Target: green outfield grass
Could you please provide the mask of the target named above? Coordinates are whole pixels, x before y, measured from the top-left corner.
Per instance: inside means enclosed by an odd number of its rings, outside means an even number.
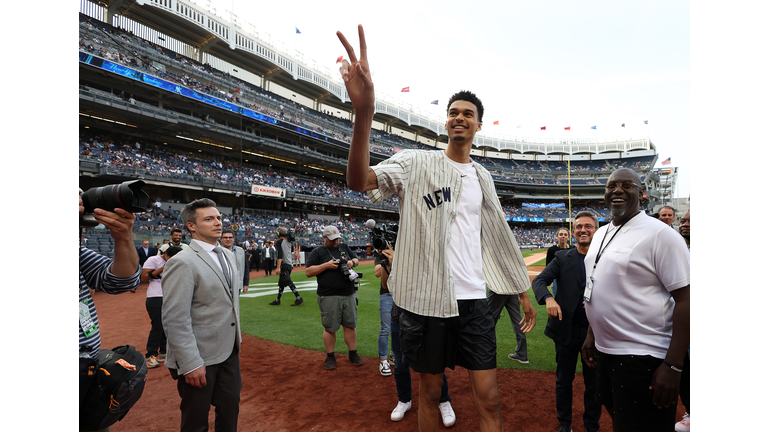
[[[305,303],[297,307],[288,306],[296,300],[294,296],[287,288],[284,292],[281,306],[271,306],[267,304],[275,299],[277,295],[269,295],[253,298],[241,297],[240,301],[242,329],[244,333],[261,338],[289,345],[318,351],[318,363],[323,360],[322,329],[316,291],[312,290],[303,291],[299,288]],[[503,311],[497,325],[498,367],[509,368],[555,371],[555,360],[554,343],[543,334],[547,319],[545,307],[537,305],[533,294],[530,289],[528,293],[537,312],[537,325],[527,336],[529,364],[524,365],[507,358],[507,354],[514,352],[516,345],[513,329],[507,311]],[[377,357],[377,341],[380,328],[379,305],[379,280],[374,276],[373,265],[364,265],[355,269],[364,274],[358,293],[357,351],[363,356]],[[265,283],[275,291],[277,287],[278,275],[253,279],[249,293],[259,292]],[[341,329],[337,334],[336,353],[347,353]],[[301,270],[292,274],[293,281],[299,286],[308,279]],[[527,256],[540,251],[524,251],[522,255]]]

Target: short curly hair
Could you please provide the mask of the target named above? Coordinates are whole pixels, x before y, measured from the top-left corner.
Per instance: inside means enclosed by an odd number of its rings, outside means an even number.
[[[483,105],[479,98],[473,93],[469,91],[463,90],[458,92],[451,96],[448,102],[447,106],[446,113],[448,113],[453,102],[458,101],[458,100],[465,101],[472,103],[477,107],[477,118],[479,123],[482,123],[482,121],[484,110]]]

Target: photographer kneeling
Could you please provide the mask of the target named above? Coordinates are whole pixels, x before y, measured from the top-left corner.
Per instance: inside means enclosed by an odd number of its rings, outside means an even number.
[[[332,225],[326,227],[323,231],[324,245],[313,250],[306,261],[306,269],[305,273],[307,277],[317,277],[317,296],[323,328],[323,341],[327,355],[325,362],[325,369],[332,370],[336,368],[335,356],[334,352],[336,339],[336,333],[341,325],[344,331],[344,339],[349,351],[349,359],[354,365],[359,366],[365,362],[356,352],[356,328],[357,312],[356,283],[357,275],[352,268],[360,264],[356,254],[346,244],[340,243],[340,234],[338,229]]]

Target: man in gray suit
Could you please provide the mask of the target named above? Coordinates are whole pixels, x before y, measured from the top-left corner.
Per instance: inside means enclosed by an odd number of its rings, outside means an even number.
[[[208,415],[211,405],[216,406],[215,427],[216,432],[236,431],[242,382],[240,373],[239,348],[241,341],[239,313],[238,278],[239,273],[233,253],[217,245],[223,229],[221,216],[213,200],[202,198],[186,205],[181,212],[182,221],[192,237],[189,247],[176,255],[165,267],[163,286],[164,301],[162,311],[163,325],[168,341],[166,364],[176,382],[181,401],[181,431],[201,431],[208,429]]]
[[[221,246],[234,253],[239,272],[239,276],[236,280],[242,280],[242,292],[247,292],[248,290],[250,279],[250,266],[249,261],[246,256],[245,250],[241,247],[235,245],[235,235],[233,229],[224,229],[220,240]]]

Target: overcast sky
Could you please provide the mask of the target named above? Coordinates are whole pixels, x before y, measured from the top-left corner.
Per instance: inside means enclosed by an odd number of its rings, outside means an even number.
[[[237,0],[214,0],[213,4],[236,13],[284,44],[291,53],[295,49],[336,73],[336,57],[346,54],[334,32],[341,30],[358,51],[357,23],[365,29],[376,94],[386,93],[442,118],[449,95],[463,88],[477,93],[485,107],[483,132],[538,137],[599,137],[604,139],[648,136],[658,150],[659,162],[669,157],[680,172],[676,196],[688,197],[690,184],[689,137],[690,122],[689,83],[689,4],[684,1],[617,2],[613,1],[574,2],[570,1],[516,2],[399,1],[354,3],[327,1],[257,2]],[[410,93],[401,93],[402,87],[410,87]]]

